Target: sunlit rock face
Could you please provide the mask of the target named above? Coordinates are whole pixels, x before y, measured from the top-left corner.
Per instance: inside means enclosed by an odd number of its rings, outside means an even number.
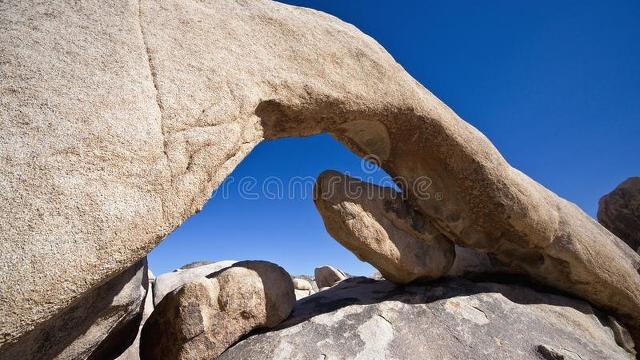
[[[360,181],[334,171],[326,171],[319,176],[316,183],[314,201],[330,235],[362,260],[368,262],[378,269],[385,278],[398,283],[409,283],[416,280],[424,280],[437,279],[449,271],[455,258],[454,245],[443,234],[430,224],[406,202],[402,198],[402,194],[389,187],[382,187]]]
[[[296,305],[290,318],[271,331],[250,336],[232,347],[220,356],[219,360],[349,359],[375,360],[392,359],[532,359],[632,359],[633,355],[618,345],[610,321],[584,301],[532,290],[522,286],[452,280],[427,286],[399,286],[387,281],[377,281],[365,278],[351,278],[329,289],[301,300]],[[547,357],[558,353],[565,357]]]
[[[329,132],[360,156],[373,155],[388,173],[411,185],[428,178],[428,188],[405,187],[409,202],[453,244],[482,250],[537,281],[563,290],[616,314],[631,328],[640,328],[640,257],[580,210],[511,167],[488,140],[418,83],[375,41],[350,25],[320,12],[269,1],[205,1],[45,2],[7,0],[0,8],[0,185],[0,354],[24,345],[26,333],[41,326],[138,261],[175,228],[201,208],[219,184],[259,141]]]
[[[143,360],[179,359],[184,360],[214,359],[231,345],[254,329],[274,327],[289,316],[295,302],[294,287],[289,274],[279,266],[265,261],[242,261],[213,274],[188,283],[168,294],[159,303],[143,327],[140,346],[140,353]]]

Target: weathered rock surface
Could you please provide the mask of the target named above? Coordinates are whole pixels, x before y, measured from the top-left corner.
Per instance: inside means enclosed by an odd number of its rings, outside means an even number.
[[[140,323],[145,297],[148,293],[147,262],[145,258],[128,269],[84,296],[82,300],[73,304],[51,319],[23,336],[19,342],[1,349],[0,359],[5,360],[56,359],[112,359],[124,351],[134,341]]]
[[[314,201],[329,234],[340,243],[355,254],[360,260],[368,262],[380,271],[385,278],[398,283],[408,283],[419,279],[426,280],[439,278],[449,270],[453,263],[455,255],[454,246],[442,233],[426,221],[423,216],[416,213],[411,205],[402,199],[402,194],[389,187],[382,187],[360,181],[334,171],[325,171],[317,179],[314,191]]]
[[[482,250],[541,282],[565,290],[616,313],[640,335],[640,256],[574,206],[510,166],[484,135],[465,122],[415,80],[374,40],[336,18],[319,12],[263,0],[249,1],[221,0],[200,2],[171,0],[59,2],[5,0],[0,9],[0,215],[0,353],[20,342],[33,329],[38,329],[118,273],[134,264],[188,217],[198,211],[220,183],[259,141],[329,132],[360,155],[376,155],[385,171],[411,185],[428,178],[428,187],[406,187],[409,203],[456,245]]]
[[[635,250],[640,252],[640,177],[631,177],[623,182],[610,193],[602,197],[599,202],[599,207],[597,215],[598,221],[605,227]]]
[[[226,260],[194,267],[189,267],[185,269],[179,269],[172,272],[159,275],[155,281],[153,289],[154,298],[153,296],[154,305],[157,305],[163,298],[166,294],[176,289],[185,284],[207,276],[208,275],[233,265],[237,261],[231,260]]]
[[[147,292],[145,297],[141,319],[136,337],[134,341],[121,355],[116,358],[116,360],[140,360],[140,339],[143,326],[146,321],[153,311],[154,309],[153,297],[153,293],[152,289],[155,278],[151,271],[148,271],[148,279],[149,283]]]
[[[586,302],[548,293],[538,292],[522,286],[472,282],[464,280],[441,281],[428,286],[399,286],[387,281],[377,281],[366,278],[351,278],[330,289],[299,301],[288,319],[273,330],[251,336],[235,345],[220,356],[218,360],[285,359],[357,359],[369,360],[386,359],[563,359],[543,356],[554,352],[579,359],[633,359],[632,355],[617,345],[612,330],[606,326],[606,317],[595,310]]]
[[[141,359],[213,359],[242,337],[254,329],[275,326],[288,317],[295,302],[293,284],[289,274],[279,266],[265,261],[243,261],[204,278],[191,282],[168,294],[157,306],[143,327],[141,342]]]
[[[347,278],[347,275],[343,272],[333,267],[328,265],[324,265],[314,269],[314,278],[317,285],[319,289],[333,286],[337,283]]]

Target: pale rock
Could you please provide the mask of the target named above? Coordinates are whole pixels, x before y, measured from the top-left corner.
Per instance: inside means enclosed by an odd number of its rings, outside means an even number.
[[[300,278],[293,278],[293,284],[295,289],[298,290],[312,290],[312,286],[310,282],[308,280]]]
[[[157,306],[143,327],[141,341],[141,359],[213,359],[242,337],[254,329],[274,327],[289,316],[295,302],[294,289],[290,275],[281,267],[265,261],[243,261],[223,270],[188,283],[168,294],[164,298]]]
[[[191,266],[168,273],[159,275],[155,281],[153,289],[154,297],[154,305],[157,305],[164,297],[168,293],[187,283],[194,281],[233,265],[237,261],[231,260],[225,260],[217,262],[193,267]]]
[[[528,360],[551,359],[546,354],[561,354],[566,359],[600,359],[633,360],[633,353],[628,352],[617,344],[612,329],[607,326],[607,317],[585,302],[568,297],[535,291],[524,286],[489,283],[476,283],[462,279],[451,279],[427,285],[396,285],[388,281],[377,281],[366,278],[350,278],[327,290],[298,301],[290,317],[274,329],[253,335],[240,341],[221,355],[218,360],[292,360],[347,359],[376,360],[399,359],[413,360],[430,359],[457,360],[511,359]]]

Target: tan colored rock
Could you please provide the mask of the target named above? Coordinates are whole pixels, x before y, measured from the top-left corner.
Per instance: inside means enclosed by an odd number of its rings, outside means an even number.
[[[409,286],[357,277],[351,278],[328,290],[299,301],[288,319],[275,329],[245,338],[223,353],[218,360],[279,360],[302,359],[423,360],[427,359],[466,360],[506,359],[513,360],[566,360],[575,358],[581,360],[632,360],[633,349],[625,350],[618,343],[604,315],[586,302],[574,298],[551,294],[512,284],[478,283],[460,279],[441,280],[430,285]],[[542,357],[538,349],[543,343],[565,357]]]
[[[602,197],[599,202],[599,207],[597,215],[598,220],[601,224],[626,243],[633,249],[640,251],[640,177],[631,177],[623,182],[610,193]]]
[[[308,280],[300,278],[293,278],[293,284],[295,289],[298,290],[312,290],[312,286],[310,282]]]
[[[0,351],[23,342],[28,331],[45,326],[46,322],[140,259],[187,218],[199,210],[221,182],[256,144],[263,140],[329,132],[360,155],[375,154],[387,172],[414,186],[406,188],[409,202],[455,244],[481,250],[541,282],[583,298],[618,315],[640,340],[640,257],[574,205],[562,199],[509,165],[484,135],[463,120],[416,81],[374,40],[334,17],[319,12],[269,1],[195,1],[55,2],[5,0],[0,8],[0,214]]]
[[[264,327],[273,327],[288,317],[295,303],[293,283],[288,273],[277,265],[263,261],[243,261],[210,276],[193,281],[170,293],[159,303],[142,330],[141,347],[141,359],[214,359],[227,348],[252,330]]]
[[[329,265],[325,265],[314,269],[314,275],[315,281],[317,285],[320,289],[333,286],[337,283],[347,278],[346,274],[339,270]]]
[[[378,269],[385,278],[398,283],[407,283],[420,279],[426,280],[439,278],[449,270],[455,257],[454,246],[444,235],[425,220],[424,216],[420,214],[403,199],[400,193],[389,187],[382,187],[360,181],[334,171],[326,171],[319,176],[316,183],[314,200],[317,208],[322,216],[325,226],[330,235],[357,256],[360,260],[368,262]]]
[[[153,289],[154,296],[153,297],[154,305],[157,305],[163,298],[166,294],[176,289],[189,282],[191,282],[231,266],[237,261],[233,260],[225,260],[212,263],[204,264],[197,266],[192,266],[190,264],[185,268],[175,270],[175,271],[159,275],[155,281]]]

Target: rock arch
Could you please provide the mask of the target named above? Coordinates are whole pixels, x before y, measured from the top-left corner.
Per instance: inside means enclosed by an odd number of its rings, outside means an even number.
[[[508,165],[488,139],[464,121],[402,69],[379,44],[350,25],[320,12],[264,1],[233,0],[197,2],[143,0],[113,3],[91,2],[82,6],[74,3],[36,4],[11,0],[0,8],[0,75],[1,79],[0,131],[0,202],[5,205],[0,214],[0,348],[20,341],[20,337],[148,253],[167,234],[200,208],[233,167],[262,139],[329,132],[361,156],[371,152],[381,158],[383,169],[410,182],[421,176],[430,176],[434,191],[444,194],[443,202],[409,196],[418,211],[453,242],[492,253],[518,271],[617,313],[631,328],[640,326],[640,257],[577,208]]]

